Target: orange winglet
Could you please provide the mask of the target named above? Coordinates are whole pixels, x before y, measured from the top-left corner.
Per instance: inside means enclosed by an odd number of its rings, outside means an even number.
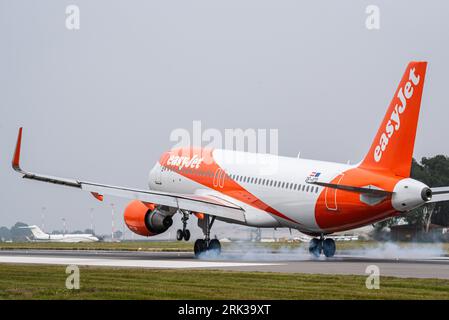
[[[21,148],[22,132],[23,128],[21,126],[19,129],[16,146],[15,151],[12,162],[12,166],[14,170],[19,171],[20,171],[20,154]]]
[[[203,220],[204,218],[204,214],[202,213],[194,213],[194,214],[199,220]]]
[[[102,201],[103,201],[104,197],[104,196],[96,192],[91,192],[91,193],[97,200]]]

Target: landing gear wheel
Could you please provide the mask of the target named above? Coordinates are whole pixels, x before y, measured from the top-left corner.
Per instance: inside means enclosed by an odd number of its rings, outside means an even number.
[[[187,228],[184,232],[184,239],[185,241],[189,241],[191,235],[189,230]]]
[[[321,240],[316,238],[314,238],[310,241],[309,246],[309,253],[310,253],[315,257],[319,257],[321,253],[323,244]]]
[[[207,244],[205,240],[201,239],[197,239],[194,244],[194,252],[196,257],[200,256],[199,255],[207,250]]]
[[[179,241],[181,241],[185,235],[184,236],[184,232],[180,229],[177,230],[176,239]]]
[[[195,257],[199,257],[203,252],[211,253],[211,257],[218,256],[221,252],[221,247],[220,242],[216,239],[210,239],[210,231],[215,220],[215,216],[211,217],[209,215],[205,215],[202,219],[198,219],[198,225],[202,230],[204,235],[204,239],[199,239],[195,241],[194,248]]]
[[[332,239],[329,238],[324,240],[322,246],[324,255],[327,257],[333,257],[335,253],[336,249],[335,241]]]
[[[208,248],[208,252],[209,251],[217,255],[219,255],[221,252],[221,245],[218,239],[212,239],[209,244]]]

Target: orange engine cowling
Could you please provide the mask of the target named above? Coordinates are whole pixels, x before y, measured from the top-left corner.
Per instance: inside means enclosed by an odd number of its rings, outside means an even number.
[[[125,209],[124,216],[125,223],[130,230],[137,234],[144,236],[153,236],[165,232],[173,223],[171,216],[158,210],[154,204],[142,202],[143,201],[134,200],[129,203]]]

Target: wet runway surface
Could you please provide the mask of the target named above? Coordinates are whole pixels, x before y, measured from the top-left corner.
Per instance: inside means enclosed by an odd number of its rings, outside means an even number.
[[[254,253],[249,256],[246,252],[232,251],[224,251],[220,257],[212,256],[197,259],[191,252],[139,252],[131,251],[39,250],[0,250],[0,263],[50,264],[57,265],[71,265],[69,264],[96,266],[143,268],[206,269],[290,273],[327,274],[340,274],[367,275],[366,270],[368,266],[375,265],[379,268],[381,276],[389,276],[419,278],[432,278],[449,279],[449,257],[442,256],[414,258],[390,258],[360,256],[343,252],[330,259],[321,258],[316,260],[306,255],[295,255],[288,253]]]

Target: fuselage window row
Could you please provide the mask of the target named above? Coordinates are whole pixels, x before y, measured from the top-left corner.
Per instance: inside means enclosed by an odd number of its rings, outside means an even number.
[[[291,182],[292,183],[279,181],[268,179],[257,178],[225,173],[225,179],[234,181],[239,182],[257,184],[269,187],[274,187],[293,190],[305,192],[318,193],[320,187],[316,186],[303,185]],[[161,171],[178,171],[183,172],[188,174],[192,174],[209,177],[213,177],[215,175],[210,171],[198,171],[184,168],[180,169],[173,169],[168,167],[162,166]]]

